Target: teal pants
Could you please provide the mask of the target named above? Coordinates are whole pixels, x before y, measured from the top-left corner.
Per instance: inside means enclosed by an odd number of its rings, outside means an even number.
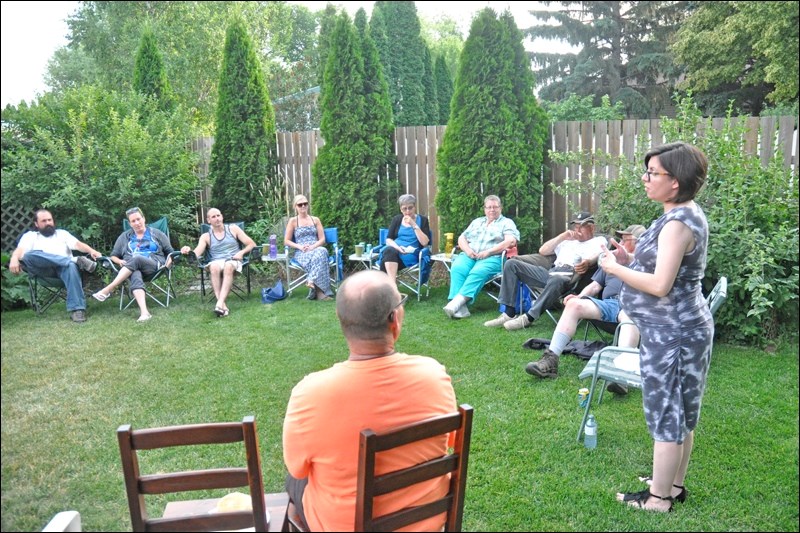
[[[449,300],[460,294],[468,299],[468,303],[472,302],[483,287],[490,279],[501,271],[501,256],[497,255],[478,260],[470,258],[464,253],[459,253],[453,262],[450,275],[450,285]]]

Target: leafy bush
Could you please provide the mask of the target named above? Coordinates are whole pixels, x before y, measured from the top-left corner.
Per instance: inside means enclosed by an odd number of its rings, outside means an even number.
[[[10,258],[10,254],[2,252],[2,311],[23,307],[30,304],[30,293],[27,281],[27,277],[24,273],[19,275],[15,275],[8,269],[8,265]]]
[[[47,93],[31,106],[7,107],[2,112],[2,195],[4,203],[27,208],[45,207],[53,212],[58,225],[72,231],[79,239],[97,246],[110,246],[119,234],[125,209],[139,205],[151,221],[165,215],[170,219],[170,229],[195,234],[194,192],[198,184],[194,171],[196,155],[187,149],[187,141],[194,136],[188,127],[189,122],[181,109],[170,112],[160,111],[154,98],[130,92],[126,93],[110,92],[90,85],[58,93]]]
[[[681,141],[693,143],[705,153],[709,161],[708,180],[696,199],[704,210],[709,224],[709,245],[704,292],[708,292],[721,276],[728,277],[728,299],[716,316],[717,332],[727,341],[762,345],[785,331],[795,331],[798,316],[798,259],[800,252],[798,237],[798,187],[790,168],[784,167],[782,154],[777,152],[765,167],[757,156],[743,153],[745,129],[744,120],[733,122],[730,110],[723,128],[715,130],[708,119],[703,119],[690,95],[679,100],[676,119],[662,119],[661,126],[666,142]],[[660,206],[648,200],[642,191],[643,153],[637,153],[633,165],[624,158],[614,161],[605,154],[594,154],[594,158],[618,164],[620,171],[618,178],[605,184],[594,177],[590,186],[600,198],[599,225],[609,231],[635,223],[647,224],[662,214]],[[564,164],[585,162],[579,153],[552,154],[553,161]],[[650,146],[643,138],[638,146]],[[569,188],[558,188],[564,194]]]

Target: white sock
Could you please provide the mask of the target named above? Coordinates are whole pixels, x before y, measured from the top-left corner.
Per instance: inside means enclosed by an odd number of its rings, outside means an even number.
[[[561,355],[561,354],[568,343],[570,342],[571,338],[567,335],[558,331],[554,331],[549,348],[550,350],[557,355]]]

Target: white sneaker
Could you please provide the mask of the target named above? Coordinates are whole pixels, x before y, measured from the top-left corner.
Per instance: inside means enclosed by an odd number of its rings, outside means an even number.
[[[528,317],[527,313],[523,313],[510,320],[506,321],[503,325],[504,328],[509,331],[522,329],[527,327],[532,323]]]
[[[470,317],[470,313],[466,304],[465,304],[458,308],[457,311],[453,314],[452,318],[458,319]]]
[[[497,318],[484,322],[484,327],[499,327],[512,319],[512,317],[502,312]]]

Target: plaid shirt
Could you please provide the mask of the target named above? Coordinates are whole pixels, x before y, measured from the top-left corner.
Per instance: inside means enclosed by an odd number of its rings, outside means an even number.
[[[497,219],[487,226],[487,217],[485,216],[473,220],[463,234],[472,250],[477,253],[490,249],[503,241],[507,235],[512,235],[518,242],[520,238],[520,234],[512,220],[501,215]]]

